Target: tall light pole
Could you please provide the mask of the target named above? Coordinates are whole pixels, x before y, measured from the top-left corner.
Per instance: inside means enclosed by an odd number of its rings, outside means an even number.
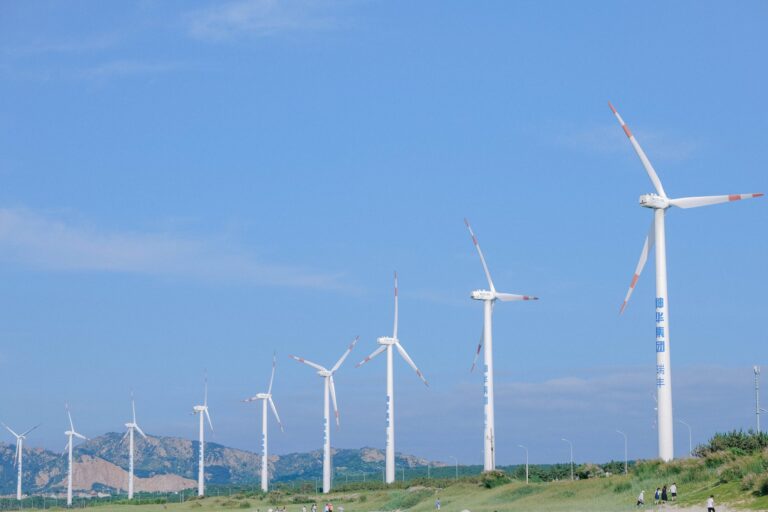
[[[454,456],[449,456],[454,460],[455,464],[455,478],[457,481],[458,477],[458,461],[456,457]]]
[[[625,475],[628,474],[628,449],[627,451],[628,442],[627,435],[623,431],[617,430],[615,431],[620,434],[624,437],[624,471]]]
[[[525,450],[525,462],[526,484],[530,483],[529,482],[529,458],[528,449],[526,446],[522,445],[517,445],[521,448]]]
[[[759,384],[760,366],[754,366],[753,369],[754,373],[755,387],[755,403],[756,425],[756,430],[757,434],[761,434],[760,418],[760,414],[761,410],[759,402]]]
[[[687,427],[689,432],[689,457],[692,457],[692,429],[690,425],[684,421],[680,419],[676,420]]]
[[[561,438],[562,441],[568,443],[570,447],[570,454],[571,476],[571,480],[574,480],[574,470],[573,449],[573,443],[569,440],[565,438]]]

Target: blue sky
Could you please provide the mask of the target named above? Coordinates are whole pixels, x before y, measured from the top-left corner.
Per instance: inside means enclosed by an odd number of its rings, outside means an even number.
[[[218,442],[257,451],[257,410],[238,401],[266,387],[272,351],[279,353],[275,398],[287,431],[270,437],[274,454],[321,447],[321,380],[286,356],[291,353],[331,365],[356,334],[362,340],[337,377],[342,424],[332,441],[338,447],[384,446],[384,360],[353,369],[392,328],[391,271],[401,274],[400,339],[432,384],[427,390],[400,359],[396,364],[397,450],[437,459],[482,462],[482,378],[468,372],[481,327],[481,306],[469,299],[469,291],[484,286],[483,272],[462,220],[471,219],[499,290],[541,296],[539,303],[502,303],[494,310],[498,463],[520,463],[519,443],[528,444],[535,462],[563,461],[569,455],[561,437],[573,439],[576,459],[600,461],[623,456],[619,428],[629,433],[631,458],[655,456],[653,267],[650,263],[623,318],[617,315],[652,216],[636,200],[653,187],[606,104],[610,99],[636,134],[672,197],[768,191],[765,115],[768,110],[766,3],[656,2],[522,2],[242,1],[214,2],[2,2],[0,12],[0,419],[18,428],[44,422],[29,443],[57,449],[64,443],[64,401],[70,401],[78,429],[91,436],[119,429],[129,416],[129,389],[135,389],[140,423],[149,433],[194,437],[196,423],[188,412],[202,397],[202,374],[209,372],[211,410]],[[695,441],[717,430],[752,426],[752,364],[768,364],[765,347],[768,206],[765,199],[670,213],[667,226],[674,413],[694,426]],[[687,433],[677,425],[676,453],[687,451]]]

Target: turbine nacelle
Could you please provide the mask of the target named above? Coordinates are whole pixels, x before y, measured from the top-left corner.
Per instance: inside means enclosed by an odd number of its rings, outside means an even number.
[[[670,205],[669,200],[666,198],[656,194],[646,194],[639,197],[639,204],[643,207],[653,209],[667,209]]]
[[[386,346],[395,345],[399,342],[397,338],[384,336],[385,337],[381,337],[377,338],[377,343],[380,345]]]
[[[486,301],[491,301],[496,299],[496,293],[492,291],[486,290],[475,290],[471,292],[470,297],[475,300]]]
[[[208,407],[204,406],[196,405],[198,406],[194,406],[193,409],[194,413],[202,413],[206,411]]]
[[[332,373],[330,370],[322,369],[324,370],[320,370],[316,373],[320,376],[325,378],[330,377],[333,375],[333,371]]]

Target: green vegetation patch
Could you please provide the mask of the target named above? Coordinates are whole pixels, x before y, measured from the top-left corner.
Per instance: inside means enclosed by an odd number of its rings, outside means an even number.
[[[411,508],[417,505],[424,500],[433,496],[434,494],[433,490],[423,489],[417,490],[396,491],[392,494],[388,502],[384,503],[383,510],[402,510]]]

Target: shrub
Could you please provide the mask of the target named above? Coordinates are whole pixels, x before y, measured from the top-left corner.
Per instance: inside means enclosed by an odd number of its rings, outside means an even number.
[[[238,508],[245,509],[250,508],[251,506],[250,502],[244,501],[239,504]]]
[[[630,490],[632,486],[630,482],[621,482],[617,484],[614,487],[613,491],[616,493],[623,493]]]
[[[757,482],[755,493],[759,496],[764,496],[768,495],[768,476],[763,476],[765,477],[760,478]]]
[[[754,488],[757,481],[757,475],[753,474],[748,474],[742,478],[740,485],[740,489],[743,491],[749,491]]]
[[[361,496],[360,494],[359,500],[362,504],[362,502],[366,502],[368,498],[367,495],[363,494]]]
[[[481,475],[481,479],[480,484],[484,487],[489,489],[492,488],[509,483],[511,481],[510,477],[506,475],[503,471],[495,470],[485,472]]]

